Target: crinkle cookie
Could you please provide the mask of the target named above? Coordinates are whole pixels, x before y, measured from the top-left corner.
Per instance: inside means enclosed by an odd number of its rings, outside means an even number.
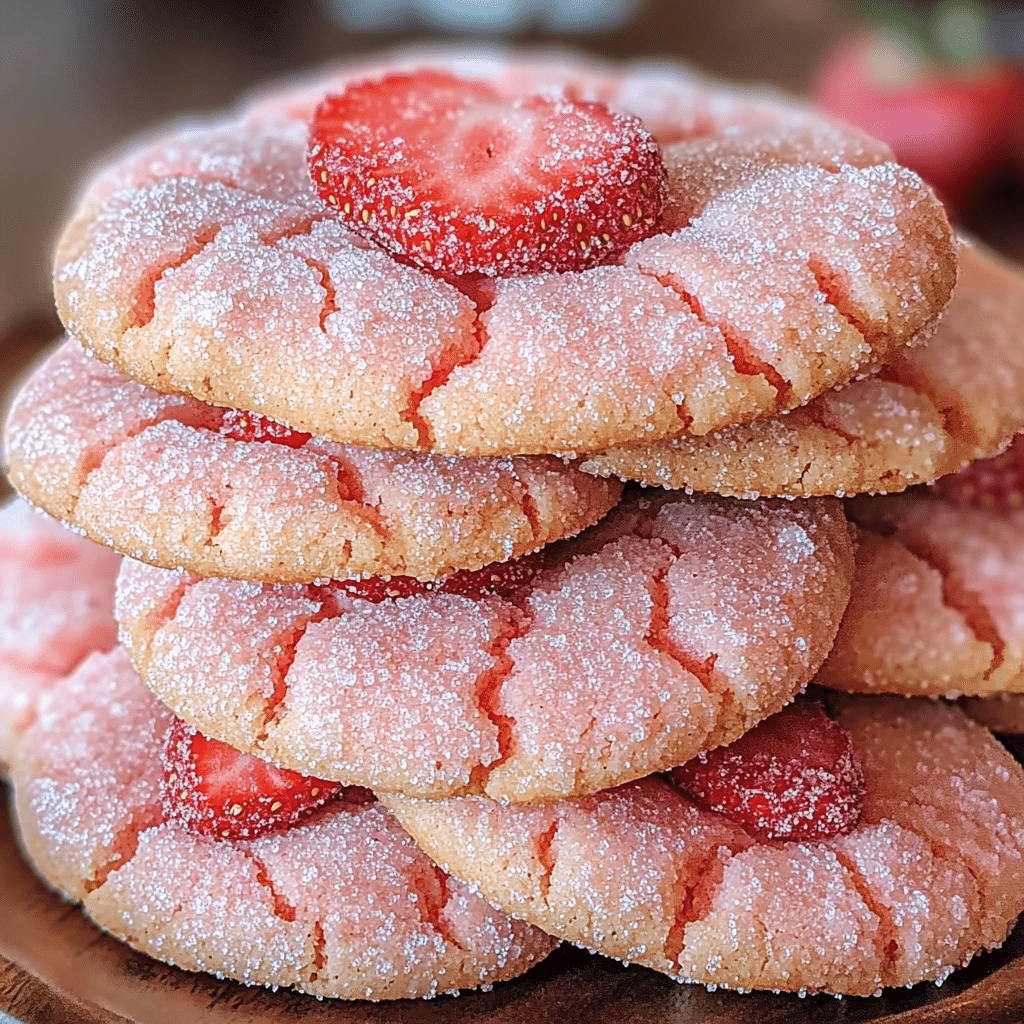
[[[1024,513],[958,507],[937,497],[916,494],[858,499],[849,503],[849,512],[859,527],[856,566],[851,599],[833,648],[817,679],[822,685],[843,691],[955,696],[1024,691]]]
[[[1024,426],[1024,277],[1018,269],[977,244],[960,241],[959,277],[952,300],[928,343],[899,352],[878,374],[825,394],[792,412],[696,437],[683,437],[637,448],[621,448],[587,458],[580,466],[586,471],[675,488],[685,487],[748,498],[776,495],[799,496],[893,492],[952,473],[973,460],[994,455]]]
[[[546,552],[546,564],[529,583],[503,595],[474,597],[439,592],[372,602],[336,589],[271,586],[192,577],[127,561],[119,583],[118,614],[126,647],[146,683],[180,716],[207,735],[311,776],[430,797],[484,792],[497,799],[531,802],[590,792],[671,766],[738,735],[791,700],[815,672],[828,651],[848,597],[853,554],[847,523],[835,500],[757,504],[662,495],[628,500],[591,531]]]
[[[224,410],[188,397],[155,392],[89,356],[70,339],[43,364],[22,390],[10,414],[6,437],[12,484],[35,503],[100,542],[153,564],[210,575],[288,583],[374,574],[437,578],[462,567],[472,569],[523,554],[595,523],[619,498],[622,485],[601,483],[551,457],[468,459],[351,447],[304,435],[287,437],[282,444],[252,439],[227,424]]]
[[[171,133],[122,156],[89,183],[57,249],[55,283],[60,316],[92,353],[153,388],[252,411],[338,442],[462,455],[597,451],[626,443],[706,432],[799,405],[930,335],[957,276],[955,245],[942,207],[915,175],[893,163],[887,149],[786,99],[729,89],[664,66],[594,67],[559,60],[520,62],[465,53],[460,58],[420,57],[415,63],[452,65],[462,75],[487,77],[508,97],[539,90],[598,100],[641,117],[663,144],[669,191],[660,233],[633,245],[622,262],[575,273],[529,274],[457,286],[399,261],[349,231],[313,188],[304,159],[313,98],[370,73],[365,65],[271,97],[222,120]]]
[[[838,718],[851,733],[865,777],[866,792],[860,820],[849,833],[800,842],[759,840],[722,815],[700,809],[678,790],[656,776],[591,796],[537,807],[505,806],[478,796],[436,803],[390,794],[385,801],[430,855],[506,910],[564,938],[626,961],[646,964],[682,980],[731,987],[869,995],[881,987],[942,979],[980,950],[1001,944],[1024,905],[1024,772],[1002,746],[953,706],[892,698],[850,698]]]
[[[134,947],[166,962],[254,984],[290,986],[320,996],[379,999],[428,996],[514,977],[551,951],[555,942],[530,926],[509,920],[434,866],[380,805],[335,801],[302,824],[250,840],[218,840],[192,833],[163,819],[160,751],[172,717],[139,681],[121,649],[91,657],[42,698],[39,717],[24,735],[11,768],[21,841],[43,878],[83,908],[98,925]]]
[[[15,500],[0,509],[0,766],[9,762],[16,739],[33,718],[38,695],[68,673],[91,652],[111,650],[117,643],[117,625],[113,617],[114,586],[121,559],[117,555],[63,528],[49,518],[33,511],[25,502]]]

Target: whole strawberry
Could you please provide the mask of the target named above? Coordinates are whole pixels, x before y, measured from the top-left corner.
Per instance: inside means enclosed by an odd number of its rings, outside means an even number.
[[[352,229],[411,262],[448,274],[504,276],[540,271],[572,271],[616,261],[629,246],[656,231],[664,198],[665,174],[656,142],[636,119],[613,112],[602,104],[541,96],[507,99],[486,82],[465,80],[444,72],[423,70],[354,84],[319,104],[310,130],[309,167],[320,195]]]

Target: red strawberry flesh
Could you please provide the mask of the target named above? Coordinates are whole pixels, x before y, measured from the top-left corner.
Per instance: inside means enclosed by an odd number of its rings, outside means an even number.
[[[351,802],[362,803],[367,791],[307,776],[276,766],[203,735],[180,719],[174,719],[163,752],[162,802],[165,818],[195,833],[222,839],[248,839],[296,824],[327,801],[340,795]]]
[[[350,228],[399,256],[444,274],[501,276],[538,271],[571,271],[616,261],[630,245],[656,231],[664,197],[665,173],[656,144],[639,121],[595,103],[542,96],[507,99],[486,82],[464,80],[444,72],[424,70],[351,84],[342,94],[328,96],[318,107],[310,130],[309,169],[320,195]]]
[[[1004,513],[1024,509],[1024,434],[1019,434],[1002,454],[988,459],[978,460],[959,472],[943,478],[935,483],[934,488],[939,495],[959,506],[997,510]]]
[[[287,426],[258,414],[242,410],[225,409],[219,432],[224,436],[237,440],[278,443],[294,448],[301,447],[311,438],[311,434],[294,430]]]
[[[820,703],[801,700],[759,724],[730,745],[705,753],[670,772],[670,781],[704,809],[722,813],[759,839],[804,841],[821,839],[849,831],[860,819],[864,797],[864,779],[848,732],[828,717]]]
[[[439,581],[423,581],[407,576],[373,577],[357,580],[335,580],[320,589],[340,592],[376,603],[386,600],[430,593],[456,594],[475,599],[487,596],[509,597],[530,583],[542,564],[541,553],[537,553],[485,566],[477,570],[459,570]]]

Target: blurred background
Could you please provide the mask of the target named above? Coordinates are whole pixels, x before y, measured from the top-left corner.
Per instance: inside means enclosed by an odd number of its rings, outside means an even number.
[[[215,109],[256,83],[303,67],[424,37],[566,45],[613,57],[667,56],[692,62],[718,76],[769,83],[820,98],[847,117],[885,135],[955,203],[958,218],[1010,253],[1024,257],[1019,171],[1024,164],[1024,129],[1018,61],[1024,54],[1024,7],[959,2],[856,5],[831,0],[333,0],[0,0],[0,133],[0,332],[7,354],[48,315],[50,249],[74,196],[75,184],[97,158],[124,136],[183,112]],[[4,359],[4,375],[11,376],[13,361]]]

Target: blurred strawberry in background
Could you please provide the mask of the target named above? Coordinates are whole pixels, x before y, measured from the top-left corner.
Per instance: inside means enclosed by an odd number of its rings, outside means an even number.
[[[899,161],[917,171],[959,215],[969,211],[987,184],[1011,168],[1024,131],[1024,76],[1018,64],[997,54],[991,12],[982,5],[951,0],[926,11],[887,3],[863,9],[869,26],[827,52],[813,81],[813,96],[821,106],[889,143]]]

